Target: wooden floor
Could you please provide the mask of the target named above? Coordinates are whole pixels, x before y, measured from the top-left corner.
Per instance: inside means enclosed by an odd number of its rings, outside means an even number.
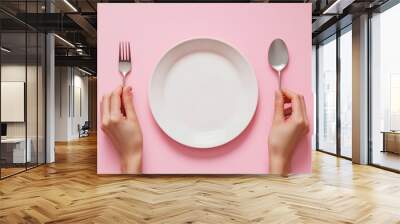
[[[56,152],[57,163],[40,167],[0,181],[0,223],[168,223],[341,223],[400,223],[400,175],[372,167],[353,165],[348,161],[320,153],[315,153],[313,157],[313,174],[284,178],[269,176],[149,176],[142,177],[128,176],[96,176],[96,144],[94,136],[68,144],[58,144]]]
[[[22,168],[1,168],[1,177],[5,177],[21,172],[26,170],[26,168],[24,167]]]
[[[27,169],[31,169],[37,166],[36,162],[35,164],[31,163],[32,164],[27,163],[27,167],[25,167],[25,164],[18,164],[18,167],[6,167],[8,168],[2,167],[1,170],[1,178],[4,178],[27,170]]]
[[[378,150],[375,150],[373,156],[373,160],[374,164],[376,164],[387,167],[397,170],[400,170],[400,154],[397,154],[389,152],[382,152]]]

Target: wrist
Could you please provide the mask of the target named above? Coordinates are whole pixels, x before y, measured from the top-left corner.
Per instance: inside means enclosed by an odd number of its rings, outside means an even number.
[[[129,174],[139,174],[141,173],[142,159],[142,150],[136,149],[133,150],[131,149],[127,151],[129,153],[121,154],[121,169],[122,173]]]
[[[283,176],[287,176],[289,174],[290,170],[291,156],[284,153],[284,150],[281,150],[277,148],[271,147],[269,153],[269,173],[272,174],[278,174]]]
[[[270,155],[269,166],[269,173],[272,174],[276,174],[284,176],[287,176],[289,172],[290,167],[290,163],[289,163],[284,159],[279,158],[281,157],[271,157]]]

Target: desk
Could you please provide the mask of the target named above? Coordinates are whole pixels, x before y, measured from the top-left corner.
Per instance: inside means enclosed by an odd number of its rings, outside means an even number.
[[[20,163],[31,162],[31,148],[32,142],[30,138],[27,138],[27,142],[26,153],[25,155],[25,138],[4,138],[6,139],[1,139],[1,147],[2,152],[1,153],[2,159],[6,159],[6,163]]]
[[[382,152],[390,152],[398,154],[400,154],[400,132],[386,131],[381,132],[383,135],[383,148]]]

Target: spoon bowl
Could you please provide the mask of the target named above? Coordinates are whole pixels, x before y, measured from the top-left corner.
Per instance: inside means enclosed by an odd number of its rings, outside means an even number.
[[[279,89],[281,89],[281,73],[283,69],[287,66],[289,57],[288,54],[288,49],[284,41],[283,40],[278,38],[274,40],[271,44],[269,48],[268,57],[269,63],[273,69],[277,71],[278,72],[279,80]]]

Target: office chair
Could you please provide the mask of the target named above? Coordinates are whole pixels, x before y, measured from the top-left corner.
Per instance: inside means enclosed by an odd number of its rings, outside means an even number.
[[[82,137],[87,137],[89,135],[90,125],[89,121],[85,121],[85,122],[82,126],[81,128],[79,124],[78,126],[79,132],[79,138]]]

